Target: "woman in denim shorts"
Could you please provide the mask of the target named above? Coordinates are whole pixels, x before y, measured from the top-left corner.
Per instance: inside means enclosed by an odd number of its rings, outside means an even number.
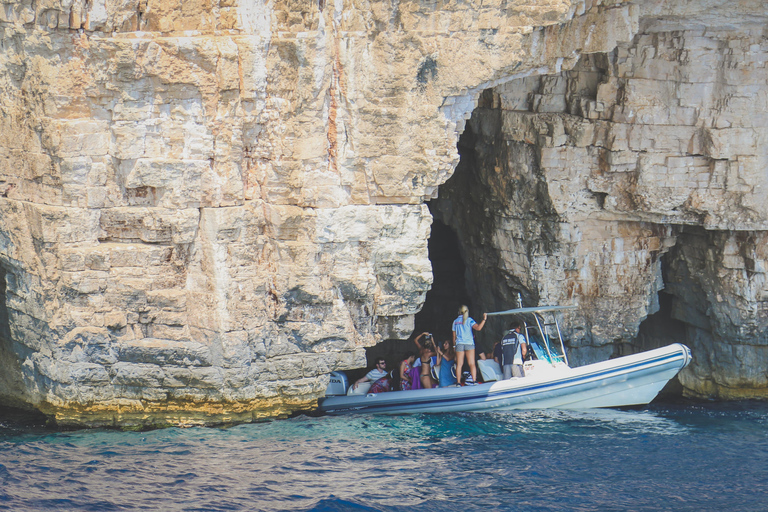
[[[473,334],[473,330],[479,331],[483,328],[488,314],[483,313],[483,319],[478,325],[469,315],[469,311],[467,305],[462,305],[459,309],[459,316],[454,320],[452,328],[453,332],[453,340],[456,352],[456,377],[461,384],[462,373],[462,369],[465,358],[469,367],[473,382],[477,384],[477,373],[475,361],[475,347]]]

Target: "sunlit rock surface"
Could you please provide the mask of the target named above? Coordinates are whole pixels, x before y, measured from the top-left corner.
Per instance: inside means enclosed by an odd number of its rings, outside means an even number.
[[[583,363],[679,340],[693,348],[694,364],[680,376],[687,394],[698,396],[739,397],[766,395],[768,344],[768,285],[766,281],[768,221],[768,87],[768,41],[764,30],[766,18],[716,10],[658,19],[645,12],[641,9],[638,34],[611,51],[583,56],[570,71],[516,79],[485,91],[458,145],[463,158],[454,176],[443,186],[433,209],[437,217],[458,230],[473,277],[470,294],[481,297],[477,303],[501,308],[521,292],[529,303],[579,303],[569,332],[574,361]],[[640,325],[648,316],[652,335],[638,336]],[[660,312],[660,293],[667,306]]]
[[[433,213],[457,232],[467,266],[473,311],[509,307],[518,291],[531,303],[579,303],[568,334],[579,362],[665,342],[663,325],[673,324],[695,351],[695,363],[680,378],[688,394],[723,397],[764,395],[768,317],[766,271],[768,46],[763,2],[531,2],[316,2],[0,1],[0,313],[0,397],[7,403],[36,406],[62,423],[140,425],[245,421],[309,407],[323,393],[328,371],[365,366],[365,348],[388,338],[407,338],[433,280],[427,247]]]

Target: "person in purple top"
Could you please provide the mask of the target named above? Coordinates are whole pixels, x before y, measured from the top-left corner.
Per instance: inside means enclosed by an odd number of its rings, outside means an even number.
[[[465,358],[474,384],[477,383],[477,372],[475,360],[475,345],[474,341],[473,330],[478,331],[482,330],[487,318],[487,314],[483,313],[483,319],[479,324],[469,316],[469,311],[467,305],[462,305],[459,309],[459,316],[454,320],[452,328],[453,334],[453,340],[456,352],[456,376],[461,384],[462,370]]]
[[[413,385],[411,373],[413,369],[413,365],[417,357],[417,355],[411,352],[406,359],[401,362],[400,371],[400,381],[401,391],[409,390],[413,389]]]

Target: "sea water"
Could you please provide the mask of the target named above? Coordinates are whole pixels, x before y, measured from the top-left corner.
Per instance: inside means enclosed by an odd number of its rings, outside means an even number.
[[[398,511],[441,511],[508,510],[535,511],[707,511],[711,510],[768,511],[768,404],[760,402],[712,403],[657,404],[634,410],[528,411],[510,413],[327,417],[298,416],[291,419],[223,428],[174,428],[144,432],[105,430],[55,431],[0,416],[0,511],[94,510],[223,511],[227,510]]]

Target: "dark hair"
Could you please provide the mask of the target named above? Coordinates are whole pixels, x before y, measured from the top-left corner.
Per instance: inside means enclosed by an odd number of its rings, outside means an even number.
[[[509,325],[509,329],[511,330],[514,330],[520,327],[522,327],[521,326],[520,322],[515,320],[516,321],[512,321]]]
[[[384,362],[386,365],[386,359],[383,357],[377,357],[375,361],[376,366],[377,365],[381,362]]]

